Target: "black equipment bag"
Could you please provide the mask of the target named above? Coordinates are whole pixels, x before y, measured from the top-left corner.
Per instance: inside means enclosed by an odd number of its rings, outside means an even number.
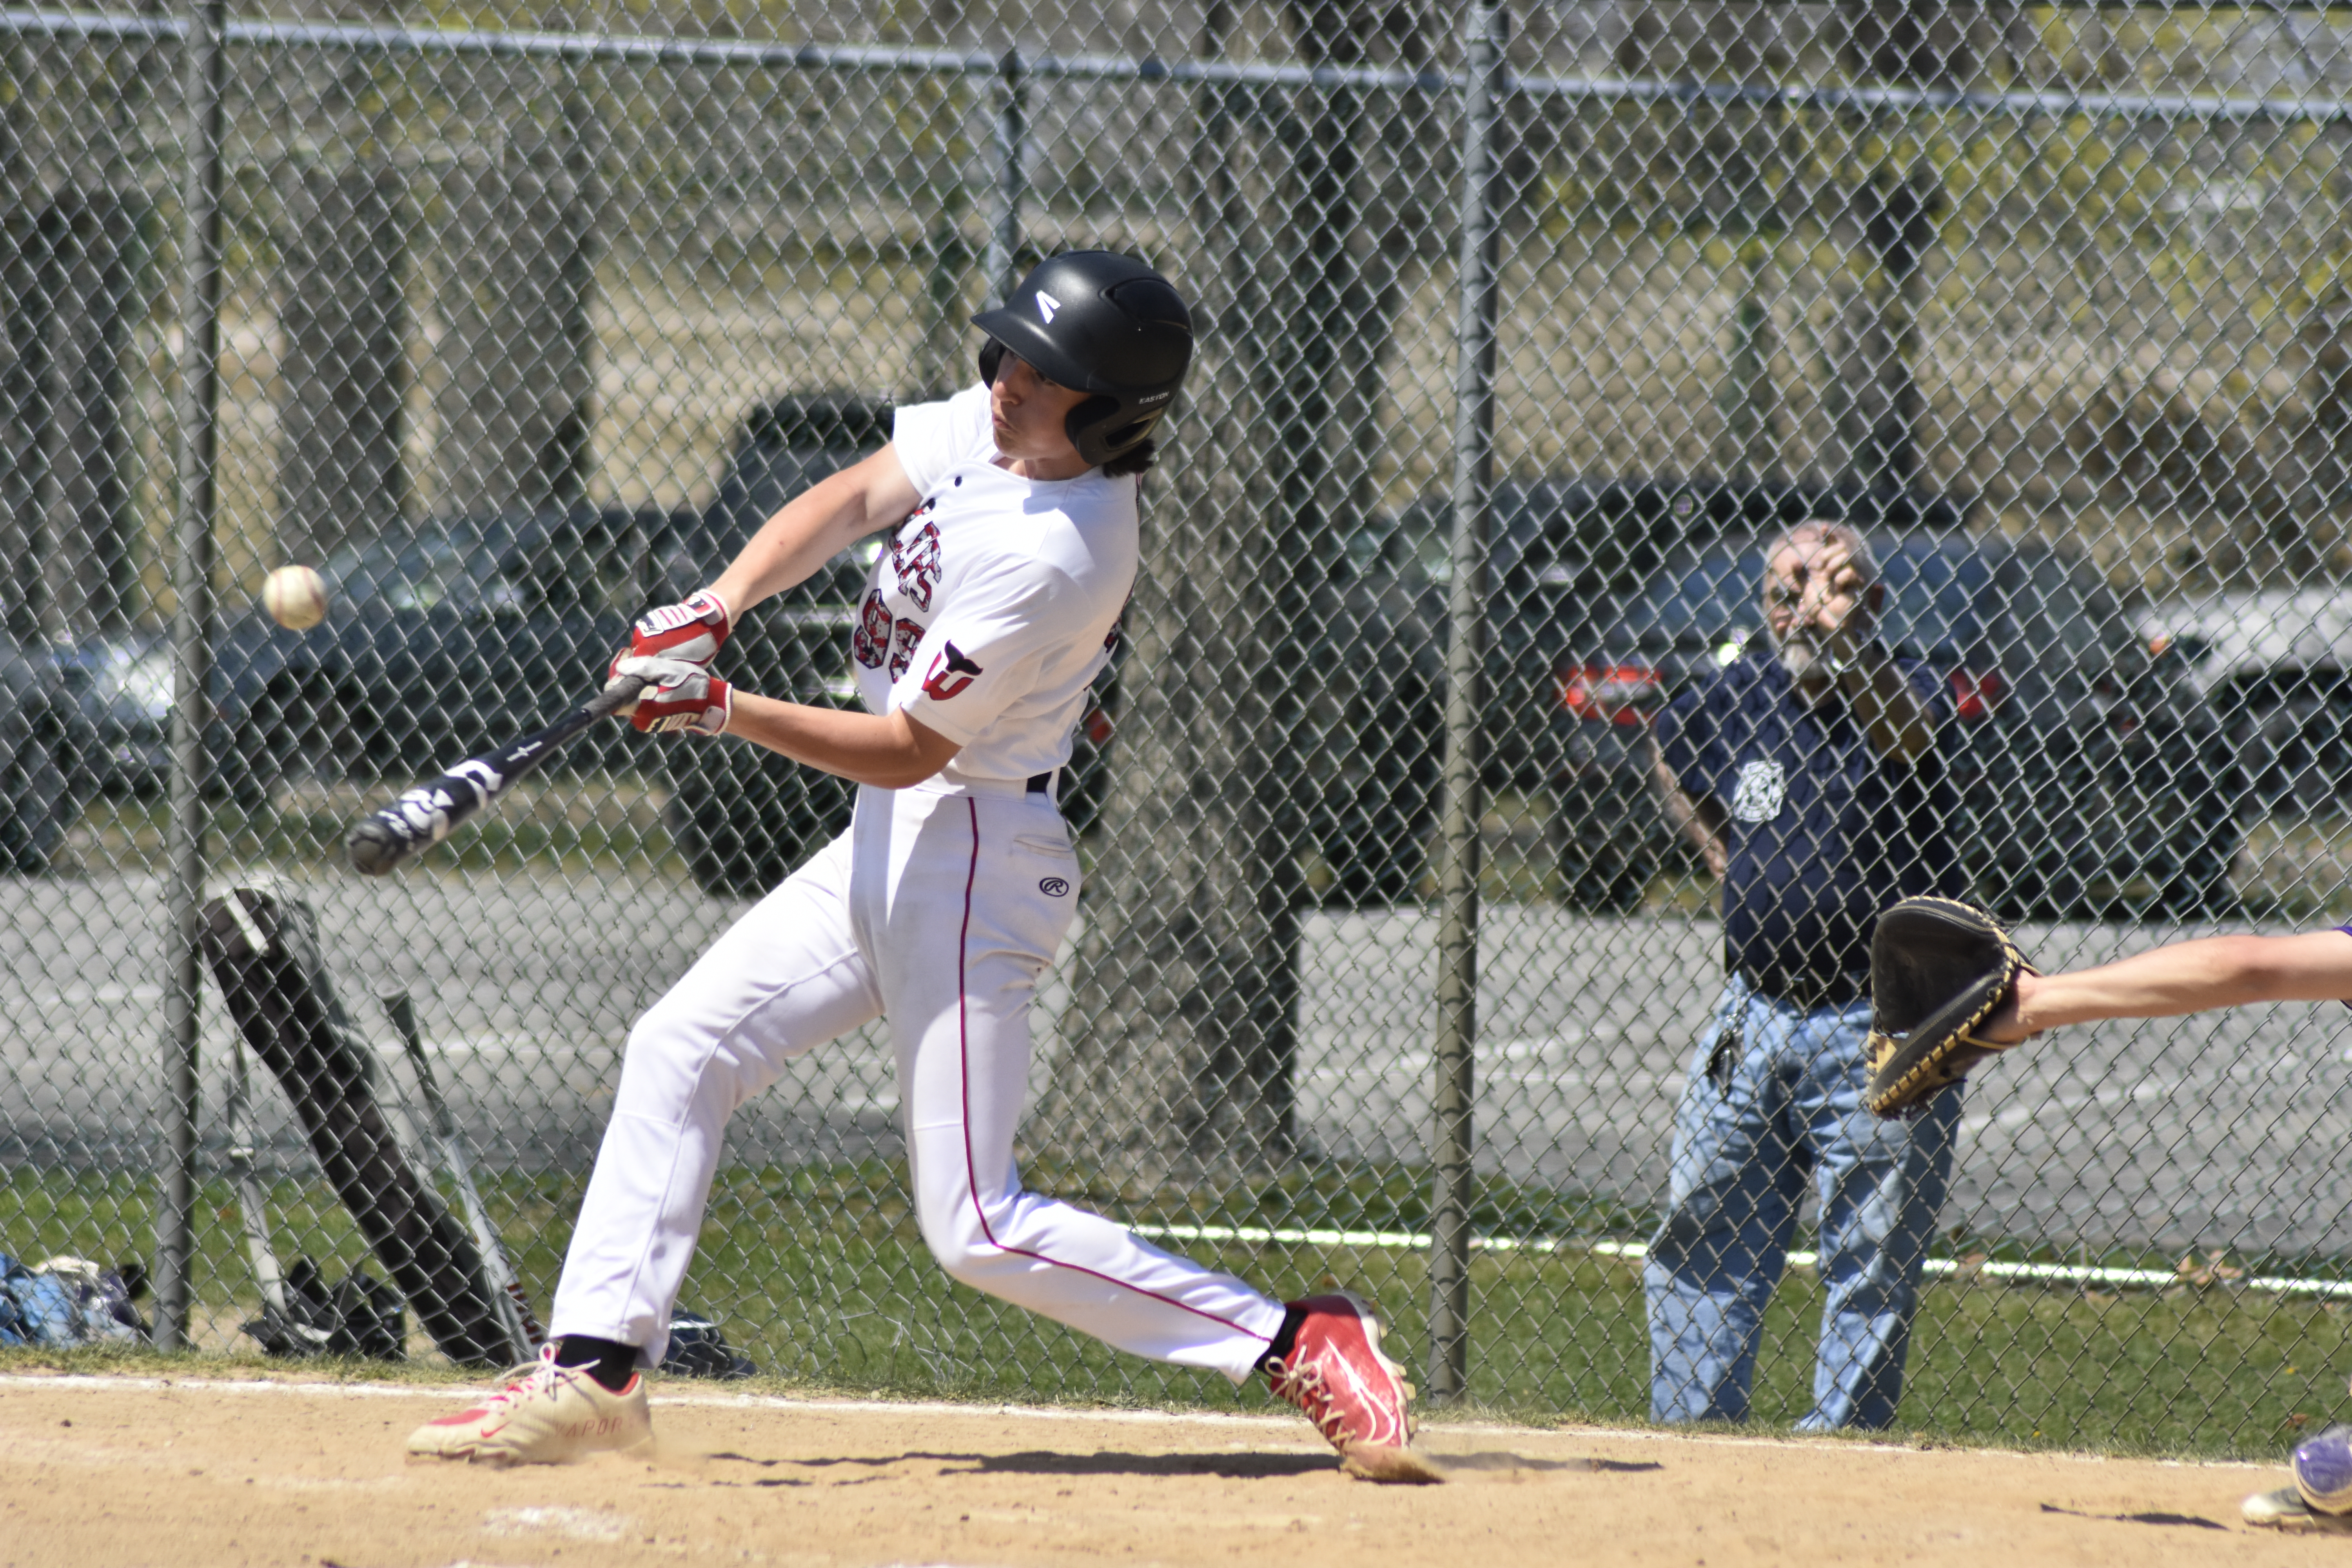
[[[510,1354],[477,1247],[405,1159],[378,1101],[373,1055],[360,1043],[328,980],[312,912],[304,902],[243,887],[205,904],[200,941],[203,955],[222,989],[233,1021],[253,1053],[269,1068],[289,1097],[326,1178],[436,1346],[460,1364],[504,1367]]]

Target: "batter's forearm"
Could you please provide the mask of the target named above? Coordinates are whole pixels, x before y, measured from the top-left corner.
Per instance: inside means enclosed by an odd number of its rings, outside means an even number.
[[[961,751],[961,745],[896,711],[881,716],[802,705],[737,690],[724,733],[760,744],[801,763],[857,783],[895,789],[908,787],[934,776]]]
[[[2158,1017],[2262,1002],[2335,1000],[2352,997],[2352,936],[2337,931],[2280,938],[2238,935],[2194,940],[2160,947],[2110,964],[2068,973],[2020,977],[2014,1016],[2017,1027],[2028,1032],[2110,1017]]]

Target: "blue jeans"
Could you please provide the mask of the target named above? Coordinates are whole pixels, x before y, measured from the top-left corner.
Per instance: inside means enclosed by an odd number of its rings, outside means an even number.
[[[1868,1001],[1808,1012],[1753,993],[1734,974],[1695,1056],[1675,1121],[1667,1217],[1650,1247],[1643,1275],[1653,1362],[1652,1414],[1656,1421],[1746,1420],[1762,1316],[1783,1271],[1805,1181],[1811,1176],[1820,1198],[1820,1275],[1826,1291],[1811,1408],[1799,1429],[1884,1428],[1895,1420],[1923,1259],[1948,1188],[1961,1095],[1958,1088],[1936,1095],[1917,1121],[1881,1121],[1864,1107]],[[1706,1068],[1724,1029],[1740,1029],[1726,1085],[1709,1079]]]

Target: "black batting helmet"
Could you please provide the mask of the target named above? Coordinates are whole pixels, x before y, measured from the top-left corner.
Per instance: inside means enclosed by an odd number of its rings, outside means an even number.
[[[1069,412],[1065,427],[1081,458],[1098,467],[1133,450],[1146,441],[1171,402],[1190,363],[1193,343],[1190,311],[1169,281],[1133,257],[1083,249],[1053,256],[1030,271],[1003,307],[976,316],[973,324],[991,335],[980,354],[981,374],[991,383],[1007,348],[1049,380],[1092,395]]]

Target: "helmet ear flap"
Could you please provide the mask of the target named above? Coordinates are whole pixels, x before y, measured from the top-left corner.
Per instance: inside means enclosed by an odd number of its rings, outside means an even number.
[[[1003,343],[992,336],[986,339],[978,352],[977,362],[982,383],[992,386],[1006,350]]]
[[[1066,416],[1065,429],[1080,458],[1091,465],[1099,466],[1115,455],[1105,439],[1115,431],[1105,427],[1108,422],[1118,415],[1122,405],[1118,398],[1097,395],[1081,401]]]
[[[1166,408],[1162,405],[1139,414],[1122,399],[1098,395],[1079,404],[1066,418],[1066,431],[1082,460],[1097,467],[1110,463],[1143,445],[1150,438]]]

